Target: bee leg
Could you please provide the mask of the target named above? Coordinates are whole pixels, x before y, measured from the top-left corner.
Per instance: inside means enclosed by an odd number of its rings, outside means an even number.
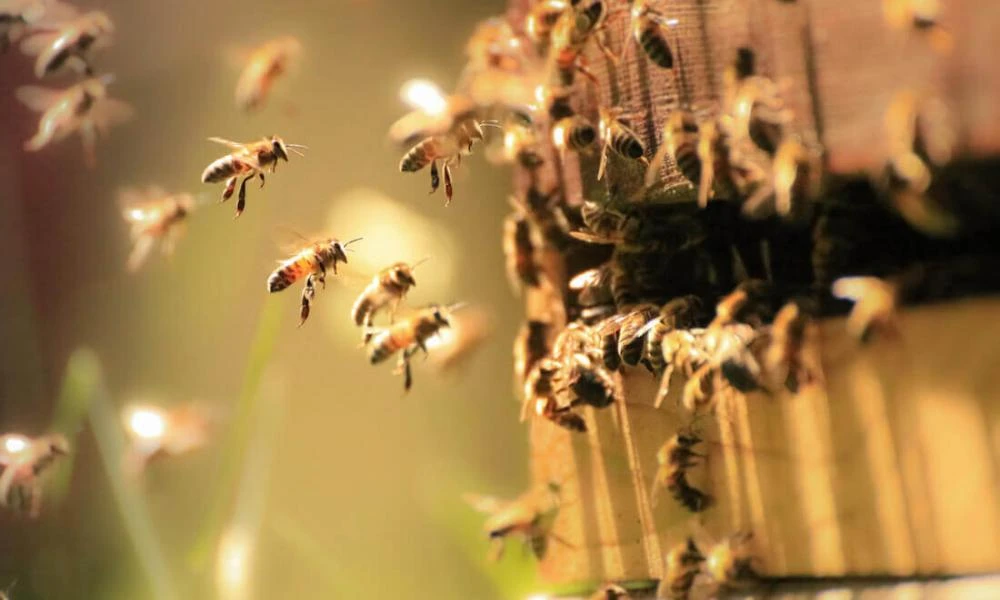
[[[242,213],[245,207],[246,195],[246,185],[248,180],[254,178],[253,173],[243,179],[240,186],[238,196],[238,200],[234,219],[239,217]]]
[[[431,162],[430,176],[431,180],[431,189],[429,193],[432,194],[437,190],[440,184],[440,178],[436,160]]]
[[[591,72],[586,63],[583,56],[581,55],[578,60],[575,68],[578,71],[591,81],[595,86],[599,84],[597,77]]]
[[[260,188],[263,188],[265,184],[265,176],[263,172],[259,172],[258,175],[260,179]]]
[[[618,64],[618,56],[614,55],[608,46],[605,37],[606,30],[601,32],[600,32],[594,38],[599,48],[612,65],[617,66]]]
[[[237,176],[233,176],[226,181],[226,186],[224,189],[222,196],[221,201],[224,202],[230,198],[233,194],[235,190],[236,184],[238,178]]]
[[[315,287],[313,279],[313,275],[309,275],[306,279],[305,286],[302,292],[300,314],[300,322],[298,327],[301,327],[309,317],[311,302],[315,295]]]
[[[453,195],[453,191],[451,171],[450,165],[446,162],[444,165],[444,176],[445,186],[446,202],[445,206],[447,207],[450,203]]]

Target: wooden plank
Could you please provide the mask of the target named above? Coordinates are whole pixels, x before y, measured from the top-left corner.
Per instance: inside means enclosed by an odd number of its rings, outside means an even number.
[[[573,545],[552,544],[540,567],[546,582],[567,583],[656,579],[661,576],[663,552],[691,535],[705,544],[738,531],[753,531],[759,546],[761,573],[770,577],[902,576],[985,573],[1000,570],[1000,398],[995,342],[1000,334],[1000,299],[983,299],[907,310],[901,317],[901,336],[861,346],[847,335],[842,319],[822,323],[822,353],[827,385],[806,389],[796,397],[786,392],[740,396],[718,402],[713,418],[700,421],[709,455],[706,468],[691,470],[696,483],[714,496],[716,504],[700,515],[691,515],[664,493],[654,505],[648,497],[657,466],[654,455],[662,443],[691,419],[675,404],[681,385],[675,380],[670,397],[659,410],[652,406],[656,383],[645,370],[629,370],[620,378],[626,401],[609,409],[585,413],[591,433],[576,436],[537,418],[531,423],[532,471],[535,482],[559,481],[564,484],[564,506],[556,522],[556,533]]]

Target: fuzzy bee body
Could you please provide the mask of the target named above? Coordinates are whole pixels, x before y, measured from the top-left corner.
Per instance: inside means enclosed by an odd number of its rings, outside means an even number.
[[[81,73],[90,76],[93,72],[89,62],[89,56],[92,50],[99,45],[106,42],[115,29],[105,12],[93,11],[66,22],[55,32],[44,32],[33,35],[27,39],[22,47],[27,55],[37,55],[34,67],[35,76],[40,79],[58,73],[71,64],[76,65]]]
[[[204,183],[226,182],[222,197],[223,202],[228,200],[235,191],[237,180],[243,178],[240,184],[236,212],[236,218],[241,215],[245,207],[247,182],[254,177],[259,177],[262,188],[265,182],[265,171],[269,168],[271,173],[275,172],[279,160],[289,161],[288,150],[301,154],[299,150],[305,147],[294,144],[286,144],[279,136],[272,136],[256,142],[240,143],[216,137],[209,138],[209,140],[226,146],[232,149],[231,153],[210,163],[202,173],[201,180]]]
[[[525,31],[529,38],[541,48],[545,47],[549,44],[552,30],[561,15],[570,7],[566,0],[543,0],[534,4],[525,18]]]
[[[513,501],[505,502],[492,497],[473,494],[467,494],[463,497],[473,508],[488,515],[483,527],[489,539],[493,542],[492,559],[497,560],[502,556],[505,539],[511,535],[518,535],[531,549],[536,558],[543,558],[550,537],[562,543],[567,543],[552,532],[552,526],[560,507],[559,493],[561,488],[555,483],[550,483],[545,490],[539,489],[529,491]]]
[[[372,347],[369,353],[369,360],[372,365],[383,362],[398,352],[402,351],[398,366],[404,373],[404,390],[409,390],[412,386],[412,374],[409,360],[417,350],[427,351],[426,343],[443,328],[450,327],[450,318],[449,309],[438,306],[431,306],[420,310],[414,315],[373,333],[371,340]]]
[[[345,247],[361,238],[342,243],[335,239],[330,238],[312,243],[281,263],[269,276],[267,284],[269,293],[280,292],[304,277],[305,281],[301,299],[299,327],[306,321],[310,313],[311,304],[316,292],[316,283],[321,284],[325,289],[326,273],[331,269],[336,276],[338,263],[347,263]]]
[[[541,359],[549,353],[548,337],[551,326],[547,321],[528,320],[521,328],[515,340],[513,353],[514,357],[514,368],[517,381],[523,384],[527,375]]]
[[[441,161],[444,178],[446,199],[446,205],[450,203],[453,194],[451,165],[460,161],[463,154],[470,153],[475,142],[484,140],[483,122],[470,118],[456,121],[448,132],[423,138],[408,150],[399,163],[400,172],[417,172],[430,165],[431,169],[431,193],[435,192],[441,183],[437,163]]]
[[[516,291],[520,290],[522,286],[537,287],[541,284],[541,273],[535,261],[535,250],[532,238],[531,225],[527,217],[518,211],[509,215],[504,221],[503,246],[508,277],[512,288]]]
[[[750,586],[757,580],[757,573],[754,567],[755,557],[752,546],[753,536],[751,532],[741,532],[731,535],[726,539],[712,547],[706,556],[705,569],[720,588],[738,588]]]
[[[627,159],[640,161],[648,165],[649,161],[645,157],[645,146],[636,133],[619,119],[620,110],[600,109],[599,138],[602,143],[601,158],[598,171],[598,180],[602,179],[606,169],[608,149],[612,150],[617,154]]]
[[[579,115],[573,115],[562,118],[554,124],[552,133],[554,145],[561,150],[567,149],[579,152],[590,147],[596,139],[597,133],[592,124],[585,118]]]
[[[286,73],[293,62],[302,51],[301,43],[295,37],[281,37],[267,42],[253,51],[240,75],[235,92],[236,107],[244,111],[251,111],[261,107],[264,103],[277,79]]]
[[[698,574],[705,559],[690,537],[686,542],[678,544],[669,551],[665,558],[665,574],[657,592],[657,598],[662,598],[666,600],[687,600],[695,579]]]
[[[652,304],[644,304],[633,309],[623,322],[619,334],[619,353],[623,362],[630,366],[636,366],[643,357],[645,349],[645,343],[648,333],[647,324],[657,316],[658,308]]]
[[[579,353],[573,356],[567,377],[568,381],[567,387],[574,397],[573,404],[583,403],[598,409],[608,407],[617,399],[617,390],[616,385],[611,375],[603,366],[598,364],[587,354]]]
[[[647,334],[646,341],[645,357],[654,373],[661,373],[666,366],[662,345],[665,337],[674,330],[690,328],[696,325],[702,305],[701,301],[697,296],[689,295],[673,299],[662,306],[656,322]]]
[[[369,342],[370,334],[367,330],[371,325],[376,313],[386,307],[391,305],[390,314],[394,315],[396,307],[410,289],[416,285],[411,266],[400,261],[388,267],[379,272],[357,298],[351,310],[351,317],[355,324],[366,328],[364,342]]]
[[[674,56],[664,32],[664,26],[667,22],[659,12],[649,7],[649,0],[634,0],[631,9],[631,36],[637,42],[651,62],[661,68],[668,69],[674,66]]]
[[[700,512],[710,505],[712,497],[689,484],[687,477],[687,470],[697,465],[704,456],[694,451],[693,447],[701,442],[701,438],[692,432],[678,432],[661,447],[657,454],[659,467],[654,480],[651,496],[654,500],[659,489],[664,486],[676,501],[691,512]]]

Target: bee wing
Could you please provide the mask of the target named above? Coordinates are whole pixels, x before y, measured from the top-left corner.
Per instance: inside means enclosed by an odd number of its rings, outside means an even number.
[[[95,105],[90,112],[89,116],[102,134],[106,135],[112,126],[122,124],[134,118],[135,112],[131,105],[123,101],[111,98],[104,98]]]
[[[136,239],[127,261],[126,268],[129,273],[134,273],[138,271],[145,262],[154,246],[155,242],[155,238],[150,235],[142,235]]]
[[[19,87],[15,93],[18,99],[30,109],[37,112],[44,112],[62,96],[63,91],[54,89],[28,85]]]
[[[308,237],[291,227],[286,225],[279,224],[274,226],[272,236],[276,244],[281,251],[290,254],[297,253],[303,249],[313,245],[323,237],[319,235]]]
[[[28,56],[36,56],[42,53],[54,43],[60,35],[60,31],[45,31],[43,32],[33,33],[22,42],[20,48],[23,53]]]
[[[596,328],[597,333],[603,336],[611,334],[620,329],[623,324],[632,314],[620,314],[609,317],[597,325]]]
[[[568,285],[570,289],[579,290],[590,287],[598,287],[607,282],[610,275],[610,270],[605,267],[597,267],[580,272],[570,280]]]
[[[206,139],[209,141],[224,145],[234,150],[246,150],[247,146],[246,144],[229,140],[224,138],[218,137],[213,136]]]
[[[615,244],[617,240],[613,238],[599,235],[594,233],[581,230],[576,230],[569,232],[569,235],[575,239],[589,243],[607,245]]]
[[[446,134],[450,129],[454,120],[447,114],[433,115],[420,110],[416,110],[406,114],[391,125],[389,131],[389,137],[392,142],[404,146],[410,146],[422,139],[427,137]]]
[[[492,496],[470,493],[464,493],[461,498],[476,511],[486,514],[495,514],[502,510],[508,503]]]

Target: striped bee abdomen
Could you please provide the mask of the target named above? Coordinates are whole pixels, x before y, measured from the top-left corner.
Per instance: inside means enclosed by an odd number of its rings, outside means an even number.
[[[640,159],[645,153],[645,147],[633,133],[623,127],[615,127],[611,137],[610,144],[613,149],[621,155],[631,159]]]
[[[201,180],[204,183],[213,183],[223,181],[235,175],[251,171],[254,167],[248,163],[232,156],[221,157],[207,166],[202,175]]]
[[[659,67],[668,69],[673,67],[674,60],[672,52],[666,40],[662,35],[657,23],[651,23],[641,31],[639,35],[639,42],[649,59]]]
[[[351,315],[354,322],[357,326],[363,325],[376,308],[376,304],[371,294],[366,292],[359,296],[353,305]]]
[[[300,279],[305,274],[312,271],[311,263],[308,259],[302,258],[298,258],[287,261],[281,265],[272,273],[268,279],[268,286],[269,292],[277,292],[285,289]]]
[[[438,157],[439,144],[435,138],[431,137],[423,140],[410,149],[403,157],[400,162],[399,168],[401,172],[414,172],[420,170],[429,164]]]

